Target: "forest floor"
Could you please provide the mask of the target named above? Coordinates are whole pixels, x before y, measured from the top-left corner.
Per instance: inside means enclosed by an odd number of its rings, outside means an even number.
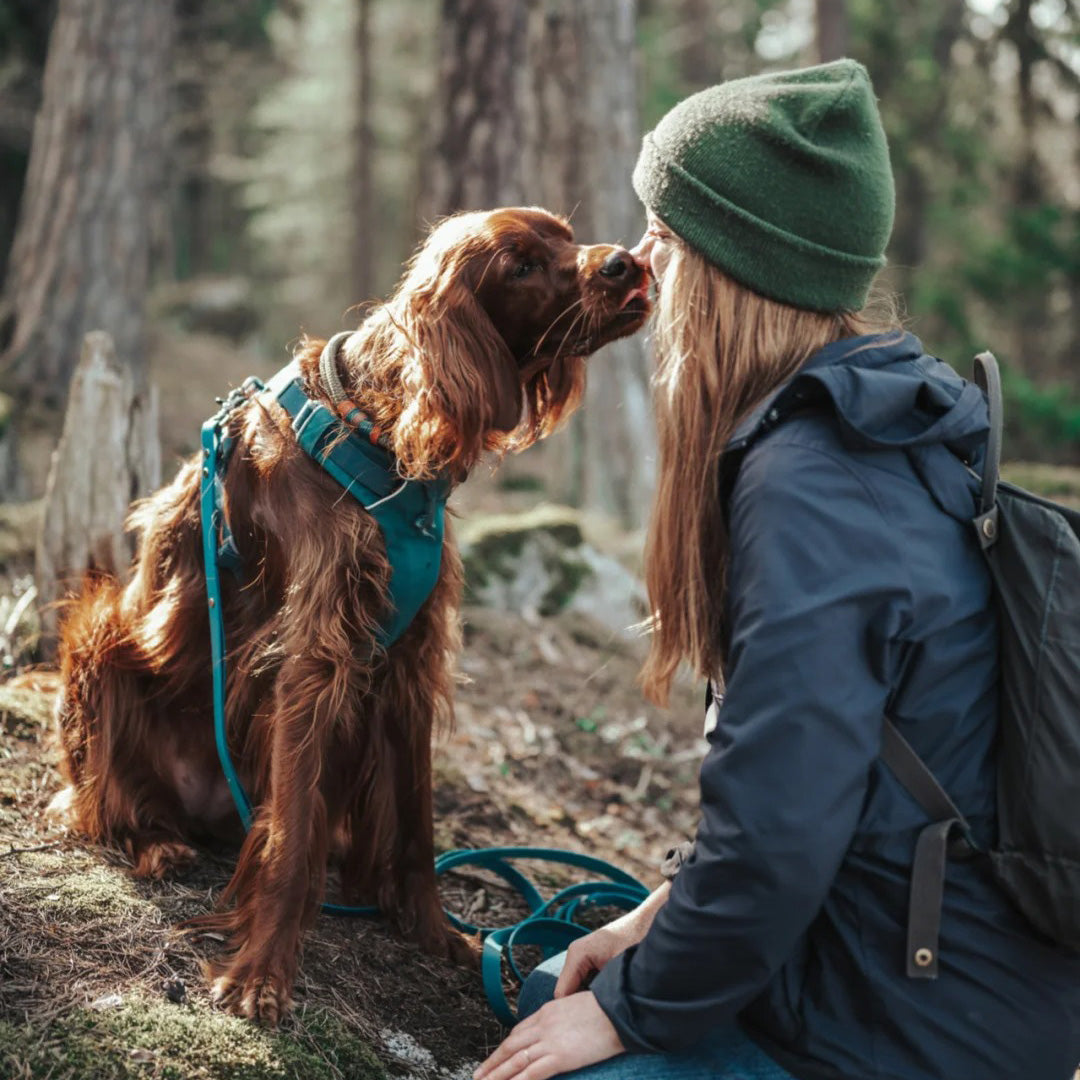
[[[373,920],[319,917],[306,940],[293,1017],[276,1033],[212,1010],[200,966],[221,944],[177,931],[179,921],[210,909],[231,874],[232,852],[205,853],[187,876],[154,883],[131,879],[123,854],[85,844],[45,814],[50,799],[62,786],[49,724],[55,673],[22,673],[0,688],[0,1076],[7,1080],[99,1080],[123,1078],[254,1080],[283,1077],[328,1080],[398,1076],[463,1080],[502,1037],[484,999],[478,973],[425,957]],[[438,849],[514,844],[562,847],[606,857],[654,886],[658,862],[670,841],[694,831],[697,767],[702,750],[700,692],[679,687],[670,714],[645,706],[634,684],[638,650],[577,615],[526,623],[519,616],[468,608],[462,672],[470,681],[459,690],[456,729],[436,744],[436,828]],[[481,923],[507,923],[520,917],[514,899],[481,873],[450,879],[443,892],[448,906]],[[549,888],[566,882],[540,866],[523,866]]]

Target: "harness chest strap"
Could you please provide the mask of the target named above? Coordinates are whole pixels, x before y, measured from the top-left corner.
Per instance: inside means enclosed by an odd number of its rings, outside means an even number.
[[[306,395],[295,363],[280,370],[266,385],[251,379],[224,401],[222,410],[206,424],[218,430],[215,468],[203,474],[213,482],[217,525],[217,562],[239,576],[243,564],[229,525],[224,500],[224,477],[233,443],[225,432],[225,423],[230,412],[258,392],[267,391],[292,418],[292,427],[301,448],[327,472],[376,519],[382,534],[391,571],[388,591],[389,609],[378,635],[379,644],[387,648],[405,631],[435,586],[440,571],[445,505],[450,486],[444,478],[423,481],[405,480],[398,475],[394,457],[382,447],[351,432],[343,438],[345,429],[338,414]],[[204,457],[208,457],[204,427]]]

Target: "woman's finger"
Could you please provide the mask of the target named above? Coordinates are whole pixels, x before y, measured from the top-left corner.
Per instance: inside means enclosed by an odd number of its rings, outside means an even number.
[[[517,1025],[507,1037],[477,1069],[473,1074],[474,1080],[488,1080],[493,1072],[516,1053],[520,1052],[523,1048],[535,1041],[534,1025],[530,1023],[531,1018]]]
[[[485,1080],[511,1080],[516,1077],[520,1077],[527,1072],[534,1063],[538,1065],[545,1055],[541,1053],[539,1045],[534,1043],[514,1052],[501,1063],[485,1075]]]
[[[564,997],[580,989],[585,979],[596,967],[592,957],[587,951],[583,950],[576,954],[572,950],[567,953],[567,959],[557,980],[553,995],[556,998]]]
[[[560,1067],[558,1059],[554,1055],[548,1054],[542,1054],[537,1060],[533,1060],[524,1072],[516,1080],[547,1080],[559,1073],[565,1071]]]

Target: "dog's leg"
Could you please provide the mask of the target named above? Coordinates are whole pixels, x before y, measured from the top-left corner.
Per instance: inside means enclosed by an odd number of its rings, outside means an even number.
[[[139,669],[138,657],[123,636],[117,589],[105,583],[82,599],[65,629],[68,637],[63,659],[63,688],[57,700],[56,721],[63,753],[60,765],[71,785],[67,798],[54,800],[59,811],[67,813],[73,826],[96,842],[117,845],[129,853],[135,876],[161,878],[188,867],[196,851],[184,842],[185,813],[173,789],[155,772],[155,736],[160,745],[162,733],[152,723],[148,676]]]
[[[341,509],[333,528],[306,531],[293,546],[279,639],[281,662],[268,706],[249,720],[257,751],[256,818],[225,896],[235,898],[235,908],[224,917],[231,932],[232,956],[214,971],[214,999],[233,1012],[272,1026],[288,1011],[303,930],[313,919],[324,894],[330,830],[341,821],[343,777],[349,776],[349,760],[333,750],[348,733],[357,730],[359,702],[371,681],[374,627],[363,622],[363,612],[378,609],[383,573],[371,563],[358,570],[356,549],[365,550],[362,528],[374,528],[357,507],[357,527],[350,528]]]
[[[476,961],[476,945],[453,928],[444,915],[434,872],[432,729],[452,727],[453,660],[460,646],[457,613],[462,578],[460,561],[452,544],[446,545],[442,577],[428,604],[392,653],[380,698],[380,708],[385,711],[394,757],[393,813],[396,820],[392,838],[389,871],[379,888],[379,905],[405,936],[430,953],[470,964]]]
[[[431,755],[431,713],[422,707],[401,715],[402,726],[395,749],[394,795],[397,826],[389,872],[379,888],[379,906],[402,935],[430,954],[469,964],[477,962],[476,945],[449,924],[443,910],[434,870],[433,801]],[[415,674],[421,682],[424,678],[422,670]]]
[[[275,687],[275,712],[271,720],[269,792],[246,839],[227,896],[235,896],[236,904],[228,919],[235,951],[226,963],[215,970],[214,1000],[234,1013],[273,1027],[289,1011],[302,932],[314,917],[324,891],[328,837],[326,804],[320,785],[327,736],[342,704],[341,672],[328,671],[325,659],[301,655],[284,662]]]

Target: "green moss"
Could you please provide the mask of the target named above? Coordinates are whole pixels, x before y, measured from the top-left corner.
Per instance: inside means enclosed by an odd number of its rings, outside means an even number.
[[[114,1011],[73,1010],[52,1019],[46,1027],[0,1022],[0,1075],[25,1077],[31,1080],[228,1080],[383,1080],[385,1072],[370,1048],[330,1015],[317,1010],[306,1014],[295,1032],[268,1032],[244,1020],[197,1005],[181,1006],[133,999]]]
[[[545,552],[544,564],[551,577],[551,583],[541,599],[538,610],[541,615],[552,616],[563,610],[574,596],[581,585],[592,573],[590,566],[567,551]]]
[[[542,492],[545,487],[544,479],[536,474],[526,473],[513,474],[504,472],[499,474],[498,486],[501,491],[510,492],[526,492],[533,493]]]
[[[527,544],[538,543],[541,563],[551,582],[538,603],[539,614],[552,615],[562,610],[592,571],[576,553],[583,543],[582,527],[575,512],[565,507],[542,504],[524,513],[496,515],[476,515],[460,528],[468,596],[474,602],[479,599],[478,594],[496,578],[512,581],[519,572],[518,562]]]
[[[98,918],[122,919],[142,915],[157,915],[157,908],[137,893],[132,879],[122,871],[101,865],[90,865],[76,872],[60,876],[32,879],[18,890],[23,900],[32,900],[43,916],[50,921],[79,924]]]

